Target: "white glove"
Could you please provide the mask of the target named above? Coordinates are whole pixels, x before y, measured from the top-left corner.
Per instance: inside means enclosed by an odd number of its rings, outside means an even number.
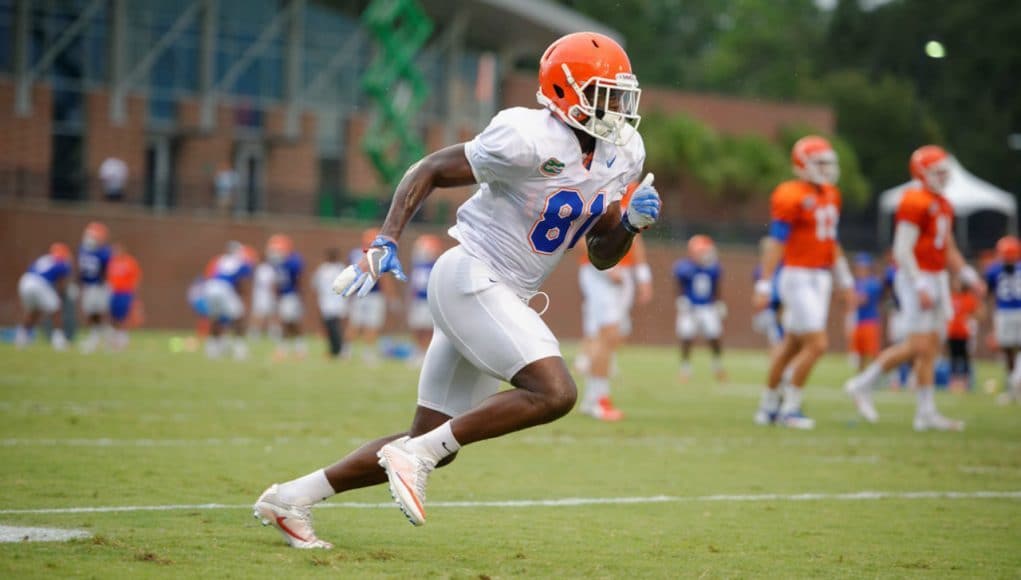
[[[395,239],[385,236],[377,236],[358,262],[347,267],[340,273],[334,281],[332,287],[335,292],[346,297],[350,296],[356,292],[358,297],[364,297],[369,293],[383,274],[390,271],[398,280],[406,281],[407,279],[397,256],[397,247]]]
[[[653,173],[648,173],[633,193],[629,204],[622,217],[622,224],[627,231],[636,234],[654,224],[658,219],[661,206],[661,201],[658,193],[652,185],[654,178]]]

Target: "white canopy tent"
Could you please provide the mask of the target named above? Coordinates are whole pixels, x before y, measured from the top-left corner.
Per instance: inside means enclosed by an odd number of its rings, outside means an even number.
[[[956,217],[955,230],[962,249],[967,250],[969,245],[968,218],[980,211],[991,211],[1003,214],[1007,217],[1007,233],[1016,234],[1018,223],[1018,206],[1016,198],[1011,194],[979,178],[968,171],[955,158],[951,158],[951,178],[945,195],[954,208]],[[887,240],[891,233],[891,221],[904,193],[910,187],[918,185],[912,181],[887,190],[880,195],[879,208],[879,232]]]

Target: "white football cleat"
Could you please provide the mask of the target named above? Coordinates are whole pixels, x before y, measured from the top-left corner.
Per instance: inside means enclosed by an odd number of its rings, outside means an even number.
[[[965,426],[963,421],[951,419],[945,417],[935,412],[923,414],[916,414],[913,423],[914,430],[920,432],[929,430],[944,431],[963,431]]]
[[[263,492],[253,507],[254,517],[260,520],[263,525],[274,525],[290,546],[300,549],[331,549],[333,545],[317,538],[313,529],[311,513],[309,507],[300,506],[283,502],[278,495],[278,484],[273,484]]]
[[[861,386],[853,379],[846,381],[844,386],[844,390],[852,399],[859,413],[867,422],[875,424],[879,421],[879,415],[874,405],[872,397],[871,389]]]
[[[812,430],[815,426],[815,420],[805,416],[800,410],[790,413],[781,413],[777,420],[777,424],[790,428],[802,430]]]
[[[429,461],[414,454],[407,446],[408,436],[404,436],[385,445],[377,453],[379,465],[384,468],[388,478],[391,495],[411,524],[418,526],[425,524],[426,516],[424,507],[425,499],[425,489],[428,478],[435,465]]]

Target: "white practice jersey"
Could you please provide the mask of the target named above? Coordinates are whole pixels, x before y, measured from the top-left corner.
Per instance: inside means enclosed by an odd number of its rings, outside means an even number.
[[[577,137],[569,127],[545,109],[512,108],[499,112],[484,131],[465,145],[465,153],[479,186],[475,194],[458,209],[456,225],[449,232],[467,252],[483,261],[501,281],[527,294],[536,292],[566,251],[578,243],[611,203],[620,199],[629,183],[640,178],[645,155],[642,139],[637,133],[622,148],[598,139],[590,167],[586,169]]]
[[[343,316],[346,312],[346,299],[335,292],[332,286],[335,279],[345,268],[345,264],[338,262],[324,262],[318,267],[313,276],[313,282],[317,295],[320,312],[325,317]]]
[[[275,295],[276,274],[273,266],[265,261],[255,267],[253,278],[253,295],[264,296],[271,300]]]

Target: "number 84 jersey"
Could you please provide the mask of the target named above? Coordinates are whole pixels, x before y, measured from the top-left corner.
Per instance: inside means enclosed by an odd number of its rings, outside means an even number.
[[[841,194],[834,185],[817,185],[801,180],[792,180],[780,184],[774,191],[771,198],[772,219],[786,224],[790,232],[784,249],[783,264],[788,267],[831,269],[835,259],[839,218],[841,207]]]
[[[483,261],[498,279],[525,294],[537,291],[567,250],[575,246],[612,203],[620,199],[629,183],[640,177],[645,156],[643,141],[637,131],[623,147],[599,140],[587,167],[577,138],[571,129],[546,109],[511,108],[498,113],[483,132],[465,144],[465,154],[479,187],[475,194],[458,209],[457,222],[449,232],[470,254]]]

